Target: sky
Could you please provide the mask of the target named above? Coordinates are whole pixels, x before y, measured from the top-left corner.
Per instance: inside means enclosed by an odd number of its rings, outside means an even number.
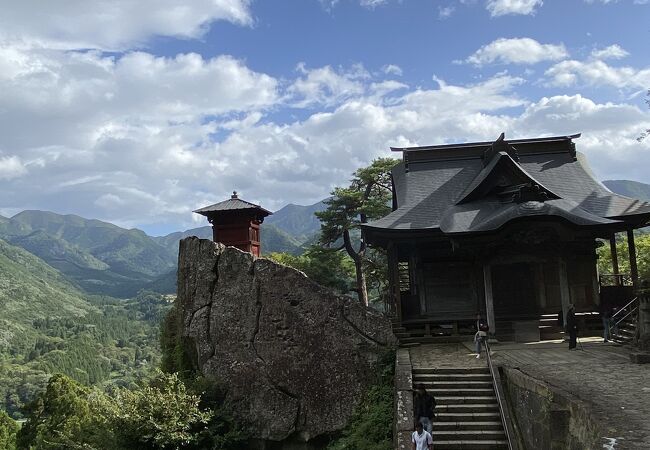
[[[104,220],[157,235],[204,225],[204,218],[191,211],[228,198],[233,189],[246,199],[273,211],[287,204],[312,204],[326,197],[335,186],[347,184],[353,172],[378,157],[397,156],[388,147],[494,140],[503,132],[511,139],[582,133],[575,145],[586,155],[598,179],[626,179],[650,183],[650,139],[636,140],[650,124],[646,93],[650,87],[650,0],[137,0],[0,1],[0,214],[9,217],[25,209],[38,209]]]

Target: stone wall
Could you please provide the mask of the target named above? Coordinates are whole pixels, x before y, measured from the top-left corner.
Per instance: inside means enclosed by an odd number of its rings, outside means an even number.
[[[344,428],[355,406],[373,378],[373,369],[380,356],[395,344],[389,319],[374,311],[363,307],[353,298],[339,295],[309,280],[303,273],[263,258],[255,259],[248,253],[210,241],[191,237],[180,241],[177,302],[182,315],[184,336],[193,339],[196,345],[198,369],[205,375],[214,376],[223,382],[228,389],[227,398],[233,406],[235,414],[248,425],[248,431],[258,440],[272,442],[286,442],[285,447],[270,443],[268,448],[295,448],[290,442],[316,442]]]
[[[507,399],[511,413],[514,417],[514,423],[520,447],[529,450],[589,450],[603,447],[606,442],[602,436],[609,436],[604,427],[592,417],[587,406],[578,400],[574,399],[538,380],[526,375],[517,369],[509,368],[502,368]]]

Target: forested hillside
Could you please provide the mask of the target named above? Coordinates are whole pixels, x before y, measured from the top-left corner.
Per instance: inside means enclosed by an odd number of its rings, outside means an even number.
[[[16,418],[22,417],[21,408],[44,388],[52,373],[63,373],[85,384],[104,385],[108,384],[129,385],[139,378],[147,376],[153,368],[158,366],[160,358],[158,339],[159,321],[169,307],[168,303],[161,295],[144,292],[132,300],[121,300],[104,297],[89,297],[68,282],[62,274],[35,256],[22,249],[0,240],[0,374],[0,407]]]

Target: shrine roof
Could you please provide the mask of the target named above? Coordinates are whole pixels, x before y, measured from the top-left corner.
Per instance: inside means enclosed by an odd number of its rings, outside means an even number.
[[[255,210],[266,216],[273,214],[273,213],[265,209],[260,206],[242,199],[238,198],[237,194],[235,191],[230,199],[208,206],[198,209],[193,212],[206,216],[210,215],[210,213],[234,211]]]
[[[503,137],[493,143],[484,142],[398,149],[403,151],[403,161],[392,170],[397,209],[386,216],[363,226],[367,234],[381,231],[420,230],[439,231],[448,234],[492,231],[517,218],[543,216],[563,219],[577,226],[609,226],[619,224],[640,227],[650,219],[650,203],[613,193],[594,178],[584,156],[576,152],[573,139],[579,135],[506,141]],[[518,189],[534,190],[539,198],[524,199],[518,198]],[[540,203],[533,208],[522,207],[528,200]]]

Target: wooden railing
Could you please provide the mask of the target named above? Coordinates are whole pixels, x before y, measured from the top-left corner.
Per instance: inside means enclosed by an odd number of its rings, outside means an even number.
[[[633,283],[631,274],[625,273],[620,273],[616,274],[600,274],[599,279],[600,286],[633,286]]]

